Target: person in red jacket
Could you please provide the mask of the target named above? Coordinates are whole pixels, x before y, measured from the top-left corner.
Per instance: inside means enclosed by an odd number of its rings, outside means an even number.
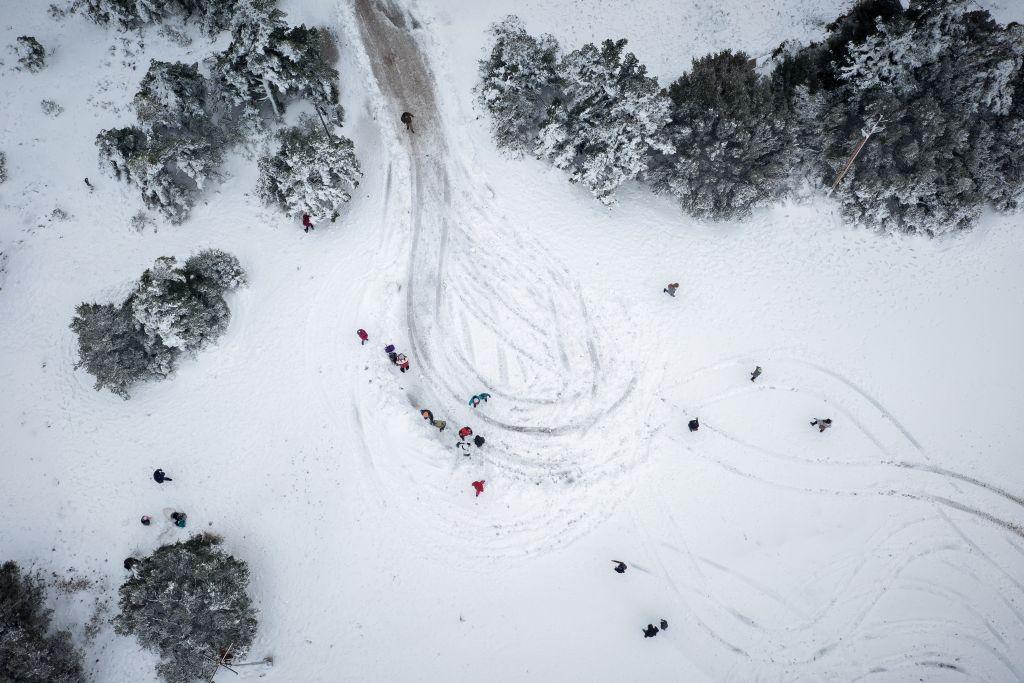
[[[474,481],[472,484],[476,492],[476,498],[484,491],[485,480],[480,480],[478,481]]]
[[[357,334],[361,341],[361,345],[365,344],[368,339],[368,333],[363,329],[358,329]]]
[[[461,440],[465,440],[468,436],[472,436],[473,432],[467,425],[459,430],[458,434]]]
[[[307,213],[304,213],[302,217],[302,223],[305,231],[307,234],[310,230],[315,228],[311,220],[311,216]]]

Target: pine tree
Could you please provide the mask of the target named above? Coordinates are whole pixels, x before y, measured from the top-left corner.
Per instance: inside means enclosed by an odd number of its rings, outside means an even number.
[[[301,26],[289,28],[283,18],[285,13],[277,9],[273,0],[238,0],[231,22],[232,41],[226,50],[216,56],[213,68],[221,81],[224,94],[232,104],[251,110],[262,102],[268,103],[276,117],[280,117],[288,99],[300,97],[309,99],[334,123],[340,125],[343,120],[343,110],[338,102],[337,71],[326,62],[323,56],[323,37],[318,29]]]
[[[556,69],[559,49],[556,40],[549,34],[536,38],[527,33],[518,17],[510,16],[490,28],[494,43],[489,58],[480,62],[479,69],[481,80],[477,87],[478,102],[491,113],[492,134],[497,144],[516,153],[533,151],[539,129],[546,122],[548,109],[556,98],[560,97],[561,80]]]
[[[297,126],[281,129],[276,136],[280,146],[276,153],[263,155],[259,160],[260,176],[257,191],[265,203],[278,205],[288,215],[294,218],[306,212],[318,221],[333,217],[342,205],[351,199],[350,190],[357,186],[362,173],[350,139],[326,133],[318,123],[309,117],[303,117]]]
[[[251,644],[257,629],[257,614],[246,592],[250,573],[245,562],[226,553],[219,547],[220,538],[205,534],[171,545],[164,545],[142,561],[137,572],[120,587],[120,613],[113,619],[118,634],[135,636],[142,646],[159,654],[158,674],[169,683],[190,683],[196,679],[210,680],[216,672],[218,662],[230,646],[232,655],[243,655]]]
[[[757,74],[748,55],[726,51],[694,60],[691,72],[681,77],[667,89],[672,102],[672,117],[668,132],[675,154],[656,156],[649,176],[656,190],[675,195],[686,212],[700,217],[720,219],[747,215],[752,207],[782,194],[788,170],[787,133],[786,118],[781,101],[772,91],[770,82]]]
[[[15,49],[20,67],[31,72],[37,72],[45,67],[45,63],[46,51],[36,38],[29,36],[18,36]]]
[[[130,300],[122,305],[83,303],[76,308],[76,315],[71,324],[71,329],[78,335],[79,355],[78,367],[83,367],[96,378],[95,390],[106,388],[125,399],[130,398],[129,390],[135,383],[149,379],[166,377],[173,368],[178,351],[167,347],[157,340],[148,340],[135,324]]]
[[[175,257],[161,257],[142,276],[131,301],[133,318],[144,334],[148,345],[161,345],[193,353],[214,342],[227,328],[231,313],[217,287],[202,287],[203,282],[194,278],[190,281],[187,271],[177,268]]]
[[[1018,25],[999,27],[988,14],[960,0],[939,0],[935,2],[912,2],[903,16],[878,24],[878,31],[848,50],[848,60],[840,67],[841,88],[827,95],[823,129],[828,176],[844,164],[870,122],[884,116],[883,129],[868,142],[835,193],[846,215],[859,223],[933,235],[971,226],[986,204],[1012,209],[1021,193],[1020,174],[1012,172],[1019,153],[1012,148],[1018,111],[1014,103],[1024,65],[1024,30]]]
[[[0,566],[0,680],[22,683],[80,683],[85,681],[81,654],[75,647],[67,631],[51,632],[52,611],[45,607],[45,586],[39,574],[23,573],[15,562],[9,561]]]
[[[646,75],[646,69],[631,52],[624,55],[625,39],[617,41],[605,40],[599,50],[594,44],[588,44],[566,56],[558,65],[558,72],[563,83],[562,98],[553,103],[549,117],[540,132],[537,154],[548,157],[556,167],[568,170],[571,181],[583,184],[606,205],[614,202],[613,192],[623,183],[645,172],[651,150],[667,154],[674,150],[665,135],[665,126],[669,118],[670,101],[660,91],[657,80]]]

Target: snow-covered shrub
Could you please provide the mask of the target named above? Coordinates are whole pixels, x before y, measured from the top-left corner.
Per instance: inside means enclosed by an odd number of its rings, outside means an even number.
[[[32,72],[37,72],[45,67],[45,63],[46,51],[36,38],[29,36],[21,36],[17,38],[17,44],[14,49],[18,56],[18,60],[20,67]]]
[[[190,281],[198,281],[207,286],[211,286],[220,291],[233,290],[247,284],[247,276],[236,256],[219,249],[206,249],[187,259],[183,270]]]
[[[120,612],[114,619],[115,629],[120,635],[135,636],[142,646],[159,653],[158,674],[168,683],[191,683],[197,680],[211,680],[218,669],[217,664],[229,649],[232,656],[244,654],[252,643],[258,624],[256,611],[246,591],[250,579],[247,563],[224,552],[219,546],[220,540],[212,535],[198,535],[186,541],[160,547],[151,555],[143,559],[135,574],[120,587]]]
[[[664,134],[672,102],[660,91],[656,78],[646,76],[646,69],[631,52],[623,55],[626,39],[617,41],[605,40],[600,48],[590,43],[564,57],[558,65],[559,76],[563,82],[561,97],[553,102],[549,116],[540,132],[537,154],[549,158],[556,167],[568,170],[571,181],[583,184],[604,203],[613,204],[615,190],[623,183],[644,174],[652,150],[666,154],[674,150]]]
[[[557,42],[551,35],[542,35],[538,39],[527,33],[518,17],[510,16],[490,28],[495,43],[487,60],[480,60],[479,71],[481,80],[477,87],[478,102],[491,113],[492,134],[497,145],[517,152],[533,152],[538,130],[546,120],[551,103],[559,96],[561,82],[556,69],[559,49]]]
[[[882,118],[881,128],[866,144],[835,193],[847,217],[862,224],[932,234],[970,227],[986,204],[1003,210],[1016,207],[1024,191],[1019,150],[1022,138],[1020,95],[1024,64],[1024,27],[1016,24],[1001,28],[987,13],[964,0],[913,1],[904,13],[878,23],[877,31],[847,49],[847,59],[836,67],[839,84],[835,89],[819,93],[821,111],[819,133],[824,145],[823,181],[830,182],[864,136],[863,131]]]
[[[129,398],[129,390],[135,383],[153,378],[164,378],[172,371],[178,351],[162,345],[158,340],[148,339],[135,323],[130,300],[120,305],[83,303],[76,308],[76,315],[71,324],[71,329],[78,335],[79,361],[76,367],[82,367],[95,377],[95,390],[106,388],[125,399]]]
[[[53,100],[45,99],[40,102],[40,106],[43,113],[54,118],[59,116],[66,110],[63,106]]]
[[[276,134],[280,147],[276,153],[263,155],[259,161],[260,175],[257,191],[265,203],[277,205],[290,216],[294,217],[306,213],[318,220],[332,217],[342,204],[350,200],[350,190],[356,186],[362,174],[351,139],[327,133],[318,122],[309,117],[303,117],[297,126],[284,128]]]
[[[67,631],[51,632],[52,611],[45,607],[45,585],[37,574],[23,573],[15,562],[9,561],[0,565],[0,680],[22,683],[79,683],[86,680],[83,673],[81,653],[76,649]]]
[[[222,293],[245,284],[247,276],[235,257],[220,250],[205,250],[187,260],[184,268],[178,268],[174,257],[161,257],[144,273],[132,294],[120,305],[83,303],[77,309],[71,327],[79,337],[79,367],[83,367],[96,378],[96,390],[106,387],[127,400],[132,384],[152,378],[165,378],[172,372],[181,352],[195,352],[214,342],[226,329],[230,319],[230,312]]]
[[[0,151],[0,184],[6,181],[8,177],[6,152]]]
[[[276,0],[238,0],[230,22],[231,42],[225,51],[215,56],[211,68],[221,82],[221,91],[231,104],[249,110],[258,109],[264,101],[278,118],[289,99],[308,98],[332,122],[339,125],[343,122],[343,110],[338,101],[338,73],[324,58],[324,38],[318,29],[304,26],[289,27],[283,19],[284,13],[276,7]]]
[[[757,74],[748,55],[726,51],[694,60],[691,72],[679,78],[667,90],[672,102],[671,122],[667,130],[675,150],[673,154],[655,156],[649,176],[655,189],[676,196],[685,211],[699,217],[724,218],[747,215],[753,206],[780,195],[788,172],[786,119],[779,98],[773,94],[770,82]]]

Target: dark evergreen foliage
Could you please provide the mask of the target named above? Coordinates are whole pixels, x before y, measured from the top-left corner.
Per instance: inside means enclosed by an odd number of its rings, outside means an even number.
[[[9,561],[0,566],[0,681],[23,683],[80,683],[84,681],[81,653],[76,649],[67,631],[51,631],[52,612],[45,605],[45,585],[37,574],[23,573],[15,562]]]
[[[45,67],[45,63],[46,51],[36,38],[29,36],[18,36],[15,51],[18,56],[19,67],[32,72],[37,72]]]
[[[257,613],[246,593],[249,577],[248,564],[221,550],[219,538],[205,534],[171,545],[164,545],[142,560],[136,571],[120,588],[120,613],[114,618],[115,630],[120,634],[136,637],[142,646],[159,654],[158,674],[169,683],[189,683],[199,680],[209,681],[217,671],[217,662],[229,648],[234,657],[246,653],[256,633]]]

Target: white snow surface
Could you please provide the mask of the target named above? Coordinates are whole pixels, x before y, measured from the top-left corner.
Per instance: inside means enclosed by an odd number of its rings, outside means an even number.
[[[0,410],[0,559],[90,579],[89,588],[53,593],[57,623],[72,629],[96,681],[154,681],[154,657],[105,624],[91,637],[84,622],[114,612],[122,560],[204,529],[224,534],[226,549],[249,562],[261,620],[251,659],[272,655],[275,664],[219,673],[217,681],[262,677],[273,681],[936,680],[1024,679],[1024,420],[1022,216],[987,216],[974,232],[939,240],[878,234],[845,226],[827,201],[762,210],[743,223],[698,223],[639,186],[628,185],[610,209],[539,161],[507,159],[495,150],[472,93],[489,23],[515,11],[533,32],[552,32],[568,51],[586,41],[621,36],[665,84],[696,56],[729,46],[762,55],[784,39],[815,39],[846,4],[844,0],[524,1],[421,0],[394,10],[426,57],[440,118],[420,117],[412,140],[400,126],[393,92],[375,76],[374,54],[399,47],[367,45],[354,2],[285,1],[289,21],[329,26],[339,37],[342,104],[366,176],[337,224],[309,233],[254,198],[256,147],[230,154],[225,179],[183,225],[133,232],[128,219],[142,207],[138,193],[97,171],[95,134],[135,120],[129,104],[150,59],[197,61],[224,43],[178,46],[149,29],[142,48],[80,18],[50,19],[43,4],[1,0],[3,45],[32,34],[52,53],[40,74],[17,71],[9,54],[0,68],[0,150],[7,152],[9,177],[0,190]],[[68,325],[79,301],[118,301],[158,255],[188,256],[210,246],[238,255],[252,284],[228,297],[233,316],[227,334],[165,381],[140,385],[129,402],[92,388]],[[463,423],[488,440],[468,458],[452,446]],[[409,355],[413,369],[400,375],[381,351],[390,342]],[[983,1],[1001,21],[1024,19],[1024,6]],[[190,527],[179,531],[165,517],[172,508],[188,511]],[[640,628],[663,617],[670,629],[646,641]],[[417,414],[422,407],[449,423],[441,435]],[[40,115],[42,98],[67,108],[56,119]],[[822,435],[807,422],[828,415],[836,425]],[[483,390],[493,398],[474,410],[466,401]],[[150,476],[158,466],[175,480],[160,486]],[[675,300],[661,292],[673,280],[682,284]],[[624,576],[612,572],[612,559],[628,562]]]

